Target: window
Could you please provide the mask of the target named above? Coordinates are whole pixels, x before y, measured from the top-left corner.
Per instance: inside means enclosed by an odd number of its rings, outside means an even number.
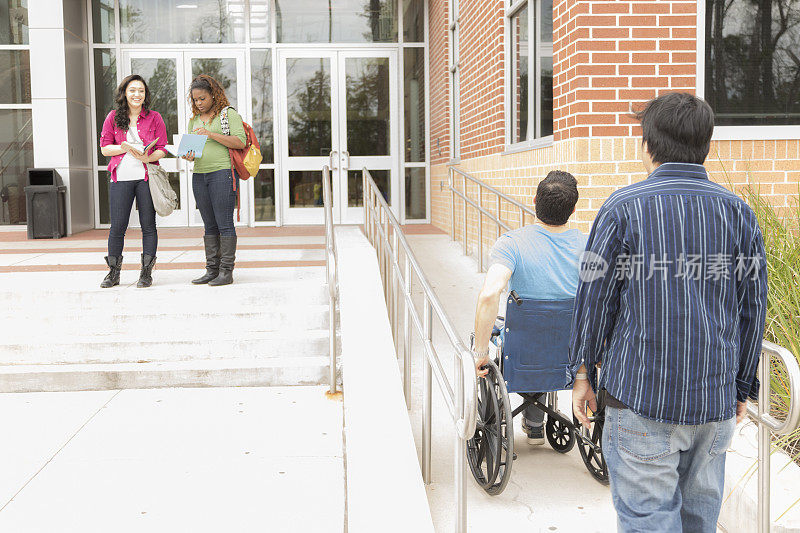
[[[400,178],[403,179],[404,202],[402,202],[404,222],[415,221],[424,223],[427,219],[427,136],[426,73],[427,67],[425,39],[425,2],[421,0],[403,0],[403,53],[402,57],[403,73],[403,119],[404,141],[403,151],[404,171]]]
[[[314,0],[276,0],[275,7],[278,42],[308,43],[321,42],[348,42],[363,43],[398,42],[398,11],[397,0],[338,0],[334,1]]]
[[[26,0],[0,0],[0,72],[4,73],[0,81],[0,225],[15,224],[24,224],[26,220],[26,205],[24,189],[27,180],[26,169],[34,166],[33,156],[30,63],[28,31],[28,9]]]
[[[509,37],[508,42],[509,88],[507,97],[508,107],[508,142],[513,145],[553,135],[553,45],[552,0],[523,0],[513,3],[507,10]]]
[[[800,125],[800,4],[795,0],[775,0],[755,2],[751,0],[707,0],[705,7],[705,47],[704,96],[715,111],[717,126],[764,125]]]
[[[459,74],[459,29],[458,25],[459,5],[459,0],[450,0],[449,19],[449,62],[450,100],[450,143],[451,159],[456,160],[460,159],[460,97]]]

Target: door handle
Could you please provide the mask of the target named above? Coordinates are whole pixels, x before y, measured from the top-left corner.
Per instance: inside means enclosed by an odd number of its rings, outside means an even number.
[[[336,170],[338,167],[336,163],[337,163],[338,157],[338,152],[336,151],[331,151],[329,155],[329,163],[331,170]],[[337,154],[335,158],[334,154]]]
[[[341,163],[341,167],[344,171],[345,170],[349,169],[350,157],[350,155],[348,151],[344,151],[342,152]]]

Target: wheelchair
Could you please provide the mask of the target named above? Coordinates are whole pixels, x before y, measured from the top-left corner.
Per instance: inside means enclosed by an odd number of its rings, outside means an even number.
[[[577,444],[580,455],[589,473],[600,483],[608,484],[608,471],[602,453],[601,442],[604,420],[604,390],[597,395],[597,411],[589,414],[592,429],[586,430],[574,416],[570,420],[558,410],[556,391],[565,389],[570,329],[575,299],[553,301],[522,299],[513,291],[508,295],[505,319],[499,316],[492,334],[492,341],[497,348],[496,357],[488,362],[488,375],[478,380],[477,425],[473,437],[467,441],[467,458],[470,469],[477,483],[490,495],[497,495],[503,492],[510,478],[513,461],[517,458],[514,449],[513,418],[529,406],[534,405],[546,414],[545,435],[550,446],[557,452],[567,453]],[[512,410],[509,393],[521,394],[523,401],[520,406]]]

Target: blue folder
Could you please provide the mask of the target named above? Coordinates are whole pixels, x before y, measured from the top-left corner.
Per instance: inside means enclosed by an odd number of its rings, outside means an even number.
[[[194,152],[194,157],[198,158],[202,157],[203,149],[207,139],[207,135],[188,134],[184,134],[181,138],[179,146],[176,154],[179,158],[185,155],[190,151]]]

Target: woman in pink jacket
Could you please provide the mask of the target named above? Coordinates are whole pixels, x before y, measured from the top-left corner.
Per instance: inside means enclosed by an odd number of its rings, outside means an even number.
[[[150,93],[145,81],[141,76],[134,74],[125,78],[116,90],[115,101],[118,107],[109,113],[104,122],[100,139],[101,153],[111,159],[107,168],[110,173],[109,195],[111,227],[108,242],[108,255],[105,259],[110,270],[101,284],[101,288],[108,288],[119,284],[125,233],[127,229],[134,198],[137,202],[143,242],[142,264],[137,287],[149,287],[152,283],[152,271],[156,258],[157,238],[155,210],[149,188],[147,163],[159,165],[158,160],[166,155],[167,136],[165,123],[159,113],[149,109]],[[155,145],[145,153],[145,149],[154,141]]]

